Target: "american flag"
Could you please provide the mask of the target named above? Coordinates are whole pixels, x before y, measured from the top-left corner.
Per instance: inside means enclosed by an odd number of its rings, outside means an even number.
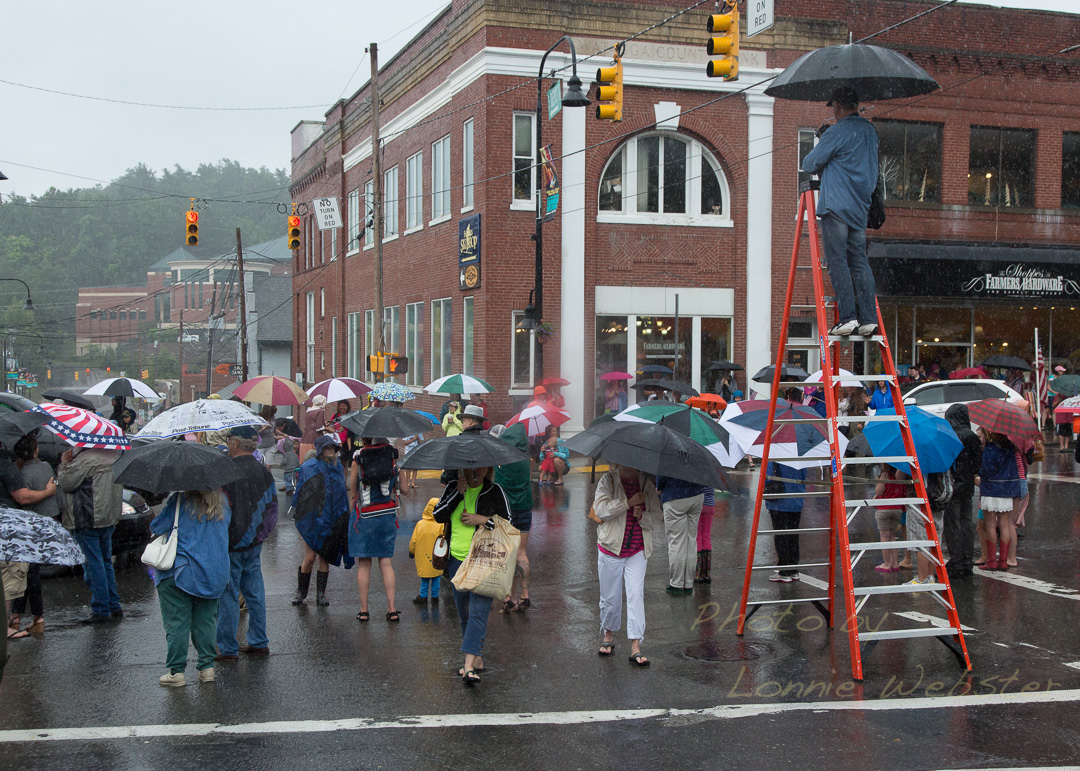
[[[1039,399],[1046,399],[1048,395],[1048,373],[1046,363],[1042,353],[1041,348],[1037,348],[1035,357],[1034,366],[1036,374],[1037,392]]]
[[[804,396],[802,401],[802,405],[807,406],[811,406],[814,401],[814,391],[805,388],[804,392]]]

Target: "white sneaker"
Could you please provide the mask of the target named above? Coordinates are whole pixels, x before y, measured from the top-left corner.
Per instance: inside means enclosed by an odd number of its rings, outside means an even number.
[[[829,330],[828,334],[831,336],[851,336],[859,326],[857,320],[851,320],[851,321],[839,323]]]
[[[769,577],[769,580],[773,582],[778,582],[791,583],[793,579],[791,576],[786,575],[782,574],[778,571],[774,571]]]
[[[170,687],[186,686],[185,677],[183,672],[177,673],[168,673],[160,677],[159,680],[160,685]]]
[[[927,584],[931,583],[933,579],[929,576],[925,579],[919,579],[917,576],[905,583],[904,585],[920,585]]]
[[[872,336],[878,333],[879,328],[876,323],[859,325],[857,329],[857,334],[860,336]]]
[[[198,671],[198,678],[200,682],[213,682],[215,679],[215,669],[212,667]]]

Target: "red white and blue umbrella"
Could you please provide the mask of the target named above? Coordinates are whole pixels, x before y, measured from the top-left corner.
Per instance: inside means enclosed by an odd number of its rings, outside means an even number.
[[[79,448],[130,449],[130,444],[122,429],[114,423],[91,412],[71,406],[51,403],[45,403],[35,406],[34,411],[46,413],[51,419],[44,427],[71,445]]]
[[[811,408],[796,404],[780,398],[774,406],[767,400],[755,400],[731,403],[725,410],[720,422],[743,448],[747,455],[763,458],[766,430],[769,410],[774,409],[776,419],[807,419],[817,421],[821,419],[819,414]],[[788,423],[774,424],[771,452],[771,457],[806,458],[806,460],[784,461],[785,465],[795,468],[804,468],[828,465],[831,461],[830,450],[824,423]],[[847,438],[838,432],[839,450],[838,457],[842,457],[847,445]]]
[[[525,424],[528,436],[533,437],[542,435],[550,425],[558,426],[570,420],[570,414],[566,411],[555,408],[545,403],[533,403],[514,416],[506,423],[508,427],[517,423]]]
[[[332,378],[318,383],[307,390],[307,394],[312,397],[319,395],[324,396],[329,403],[334,403],[339,401],[355,399],[374,390],[366,383],[356,378]]]

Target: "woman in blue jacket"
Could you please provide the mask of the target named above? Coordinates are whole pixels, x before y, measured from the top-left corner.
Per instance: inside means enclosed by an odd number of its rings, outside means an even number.
[[[981,494],[980,505],[984,522],[985,537],[983,558],[985,570],[1006,570],[1009,546],[1015,539],[1015,528],[1010,519],[1015,500],[1021,496],[1021,487],[1016,461],[1017,451],[1011,441],[1002,434],[987,432],[980,428],[979,433],[985,444],[978,482]],[[998,559],[999,543],[1001,558]]]
[[[228,501],[220,491],[196,490],[171,494],[150,526],[154,536],[170,532],[176,520],[177,551],[172,569],[153,571],[167,642],[167,673],[158,679],[162,686],[185,686],[184,671],[187,663],[189,635],[198,655],[197,666],[199,682],[213,682],[215,675],[214,666],[218,603],[229,582],[228,527],[232,515]]]
[[[298,587],[291,604],[301,605],[308,594],[313,566],[318,556],[317,589],[316,602],[320,607],[330,604],[325,595],[330,565],[352,568],[353,560],[347,554],[347,542],[349,503],[344,471],[339,458],[339,446],[335,435],[325,435],[318,438],[315,444],[316,456],[302,464],[297,471],[296,488],[293,498],[295,525],[305,544],[305,556],[298,570]]]

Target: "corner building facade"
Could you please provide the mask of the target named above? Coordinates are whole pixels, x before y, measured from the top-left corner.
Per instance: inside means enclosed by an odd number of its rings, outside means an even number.
[[[379,70],[385,349],[409,356],[410,372],[397,379],[417,392],[420,408],[437,406],[444,398],[422,395],[421,386],[442,375],[463,372],[484,378],[496,389],[487,399],[494,421],[503,421],[531,395],[536,363],[572,382],[564,391],[574,431],[603,411],[603,372],[662,364],[704,392],[717,387],[710,363],[730,358],[751,373],[770,362],[778,332],[796,217],[799,163],[829,111],[819,104],[774,100],[763,93],[769,79],[807,50],[858,39],[932,7],[919,1],[784,2],[774,28],[741,43],[740,79],[729,83],[705,77],[706,4],[627,43],[624,55],[624,110],[621,124],[596,120],[593,108],[565,108],[550,120],[544,98],[540,129],[555,161],[561,192],[557,214],[543,226],[543,328],[537,337],[518,329],[534,283],[536,77],[544,50],[568,32],[576,44],[580,77],[588,88],[597,67],[611,65],[610,44],[637,34],[689,5],[684,0],[539,2],[526,9],[508,0],[456,0]],[[1080,132],[1080,64],[1045,54],[1067,47],[1080,30],[1076,16],[955,5],[873,40],[910,55],[944,86],[941,92],[917,99],[866,105],[889,156],[886,203],[890,222],[873,236],[871,252],[891,336],[899,336],[903,307],[974,306],[986,298],[945,298],[935,273],[970,253],[1005,261],[1018,257],[993,248],[1037,246],[1061,261],[1080,248],[1080,212],[1065,194],[1080,182],[1080,158],[1069,167],[1069,133]],[[320,122],[302,122],[292,131],[293,201],[338,197],[345,228],[320,232],[310,212],[302,218],[301,248],[294,251],[294,367],[307,383],[342,375],[365,378],[365,356],[376,350],[372,212],[371,84],[336,104]],[[969,155],[992,166],[989,137],[976,128],[1033,126],[1036,159],[1028,181],[1012,179],[989,199],[969,185]],[[813,370],[818,365],[810,279],[804,270],[797,285],[790,356]],[[571,75],[566,43],[548,56],[542,90]],[[999,134],[996,174],[1017,169]],[[1042,57],[1015,55],[1017,30]],[[478,239],[479,259],[461,258],[464,237]],[[902,363],[918,363],[919,348],[904,352],[895,344]],[[1015,105],[1018,82],[1029,102]]]

